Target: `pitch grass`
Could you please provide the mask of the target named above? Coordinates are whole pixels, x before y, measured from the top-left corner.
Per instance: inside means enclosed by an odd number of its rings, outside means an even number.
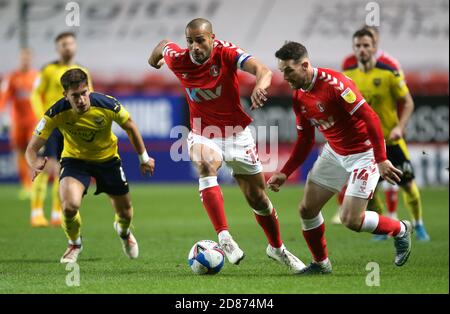
[[[216,276],[194,276],[187,264],[188,251],[196,240],[216,238],[207,216],[202,208],[195,185],[135,185],[131,186],[135,211],[134,232],[140,244],[140,256],[138,260],[129,260],[123,255],[119,240],[112,227],[113,213],[106,195],[94,197],[91,193],[86,197],[82,206],[84,250],[79,260],[80,274],[80,287],[70,287],[66,286],[66,276],[69,272],[58,262],[67,245],[62,230],[57,228],[33,229],[28,226],[29,215],[28,202],[17,200],[18,187],[14,185],[0,185],[0,293],[179,293],[186,294],[209,293],[282,293],[292,294],[309,293],[449,293],[449,217],[448,188],[422,190],[425,207],[425,222],[432,239],[428,244],[414,241],[412,254],[408,263],[401,268],[393,265],[394,251],[392,240],[381,242],[372,242],[370,234],[356,234],[340,226],[328,224],[326,233],[329,251],[334,270],[333,275],[306,278],[289,275],[287,269],[268,259],[265,253],[266,241],[237,187],[227,186],[223,188],[230,228],[235,238],[246,253],[246,259],[238,266],[226,263],[223,270]],[[270,195],[279,213],[279,218],[285,243],[289,249],[306,263],[311,258],[301,235],[298,214],[296,208],[303,191],[300,186],[288,186],[279,193]],[[380,286],[366,286],[367,262],[377,262],[380,268]],[[331,200],[324,211],[325,220],[329,220],[334,211],[335,201]],[[406,212],[401,204],[400,217],[408,217]]]

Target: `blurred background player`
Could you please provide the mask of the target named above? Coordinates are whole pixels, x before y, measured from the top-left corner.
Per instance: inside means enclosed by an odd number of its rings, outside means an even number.
[[[414,179],[414,172],[410,160],[410,156],[403,136],[408,122],[414,110],[414,103],[402,74],[396,69],[376,58],[374,47],[374,38],[372,32],[362,28],[353,35],[353,48],[358,61],[358,65],[343,72],[353,80],[365,98],[380,118],[385,139],[388,159],[399,169],[404,173],[399,184],[403,191],[404,204],[410,211],[418,240],[426,241],[430,239],[425,229],[422,218],[422,203],[419,191]],[[397,114],[397,103],[401,104],[402,111]]]
[[[186,97],[189,107],[192,130],[188,137],[189,156],[198,171],[200,197],[218,236],[220,244],[231,264],[237,264],[244,258],[244,254],[229,232],[224,209],[224,201],[221,189],[217,181],[217,172],[223,161],[227,163],[254,213],[257,221],[264,231],[269,243],[266,249],[266,254],[273,259],[288,266],[291,271],[295,273],[306,267],[301,261],[286,249],[281,238],[277,214],[265,191],[265,180],[262,171],[262,166],[257,154],[255,142],[248,126],[252,120],[244,111],[240,102],[239,85],[237,74],[238,68],[256,76],[256,82],[251,96],[252,110],[262,106],[266,100],[267,90],[271,82],[272,73],[267,67],[233,44],[215,39],[211,23],[205,19],[197,18],[188,23],[185,30],[188,49],[183,49],[174,43],[167,40],[161,41],[154,49],[149,59],[149,64],[158,69],[165,63],[177,77],[185,89]]]
[[[34,134],[27,148],[27,161],[38,177],[46,166],[48,157],[38,157],[38,151],[42,148],[54,129],[58,127],[64,136],[64,148],[61,161],[62,166],[60,192],[64,216],[63,227],[69,242],[67,249],[61,258],[61,263],[75,263],[82,249],[81,234],[81,217],[79,211],[82,199],[86,193],[92,177],[96,179],[97,190],[94,194],[107,193],[116,212],[114,226],[121,240],[124,252],[129,258],[137,258],[139,253],[137,241],[130,231],[130,226],[133,215],[133,209],[129,193],[129,186],[122,167],[122,163],[118,153],[117,138],[111,131],[112,121],[116,122],[127,133],[128,137],[139,157],[142,175],[148,173],[152,175],[154,167],[154,160],[148,156],[142,137],[136,125],[128,113],[115,98],[98,93],[90,93],[87,74],[80,69],[71,69],[62,75],[61,84],[64,89],[64,97],[55,103],[45,114],[36,127]]]
[[[11,120],[10,138],[12,147],[17,158],[17,164],[18,172],[22,188],[19,194],[19,200],[28,199],[31,192],[31,180],[30,171],[25,159],[25,151],[28,143],[31,138],[37,119],[31,104],[31,93],[33,86],[38,74],[38,72],[32,68],[32,53],[30,49],[25,48],[20,51],[20,63],[19,68],[8,75],[2,83],[0,94],[0,112],[6,110],[6,104],[11,103]]]
[[[80,68],[87,72],[87,70],[76,64],[74,59],[77,47],[75,34],[71,32],[62,32],[55,39],[55,44],[59,59],[44,66],[40,72],[38,80],[32,94],[32,104],[37,116],[42,117],[47,110],[63,96],[63,88],[60,82],[62,75],[68,70],[74,68]],[[52,196],[51,226],[59,226],[61,223],[61,206],[58,193],[59,187],[59,172],[60,168],[59,161],[63,147],[63,138],[61,133],[56,127],[53,132],[47,140],[43,154],[49,158],[47,166],[42,174],[35,179],[32,185],[31,202],[31,226],[47,226],[48,222],[45,217],[44,212],[44,206],[49,178],[53,177]],[[90,87],[92,91],[92,85]]]
[[[340,215],[343,224],[351,230],[358,232],[367,232],[375,234],[388,234],[393,236],[396,252],[394,263],[399,267],[405,264],[411,252],[411,224],[407,221],[400,221],[379,215],[375,212],[366,210],[368,202],[371,198],[379,180],[380,176],[392,183],[400,181],[401,171],[395,168],[387,158],[381,125],[379,119],[350,79],[341,73],[329,69],[315,68],[311,65],[306,48],[301,44],[289,41],[276,52],[280,71],[293,90],[293,108],[296,115],[298,138],[290,157],[280,172],[275,173],[268,181],[269,187],[276,192],[292,173],[305,161],[315,142],[315,126],[325,137],[327,142],[308,175],[303,198],[299,207],[302,220],[303,235],[312,254],[313,262],[299,273],[307,275],[332,273],[332,269],[326,246],[324,221],[321,211],[323,207],[333,195],[341,190],[344,184],[348,183]]]
[[[387,65],[399,73],[403,78],[404,74],[399,63],[396,59],[379,48],[379,42],[380,36],[378,27],[372,26],[367,26],[367,25],[362,28],[372,33],[374,43],[373,47],[375,56],[377,61]],[[383,182],[383,187],[385,194],[385,199],[387,207],[387,211],[386,215],[393,218],[397,218],[398,198],[398,185],[391,185],[384,181]],[[380,185],[378,186],[374,196],[369,205],[370,210],[375,210],[380,214],[384,213],[384,204],[379,194]],[[358,61],[356,55],[352,53],[344,59],[341,66],[343,71],[356,68],[358,65]],[[343,197],[345,193],[345,185],[341,192],[339,193],[337,198],[339,206],[342,205]],[[339,209],[332,218],[332,222],[336,224],[340,224],[339,213]],[[404,105],[401,102],[397,104],[399,114],[401,114]],[[382,235],[377,235],[373,237],[376,240],[382,240],[386,238]]]

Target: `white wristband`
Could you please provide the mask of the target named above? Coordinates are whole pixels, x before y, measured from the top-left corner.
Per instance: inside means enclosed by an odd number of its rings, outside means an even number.
[[[147,151],[144,151],[144,153],[138,155],[138,156],[140,163],[140,164],[144,164],[148,162],[150,159],[149,155],[148,155]]]

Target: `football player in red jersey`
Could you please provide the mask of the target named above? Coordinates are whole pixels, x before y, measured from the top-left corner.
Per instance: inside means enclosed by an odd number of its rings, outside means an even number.
[[[237,264],[244,258],[244,254],[229,232],[224,209],[224,202],[220,186],[217,181],[217,172],[224,160],[232,170],[233,174],[255,215],[257,221],[264,231],[269,243],[266,252],[268,256],[287,266],[294,274],[306,267],[301,261],[286,249],[282,241],[276,212],[265,191],[265,182],[261,164],[256,151],[255,141],[248,127],[252,120],[244,111],[240,102],[239,85],[237,74],[238,69],[251,73],[256,77],[256,83],[251,95],[252,109],[263,106],[267,96],[267,90],[271,82],[272,73],[267,67],[232,43],[216,40],[210,21],[198,17],[187,24],[185,31],[188,48],[183,49],[168,40],[161,41],[153,50],[148,61],[151,66],[158,69],[165,63],[176,76],[184,87],[190,113],[191,131],[187,139],[190,158],[198,171],[200,197],[218,236],[220,244],[231,264]]]
[[[372,196],[380,175],[390,183],[399,182],[402,172],[394,167],[387,158],[383,135],[379,118],[366,102],[351,80],[341,73],[329,69],[315,68],[311,65],[306,48],[298,42],[288,42],[274,54],[279,60],[279,69],[293,90],[293,107],[297,120],[298,138],[291,156],[280,172],[274,174],[268,181],[270,189],[277,191],[286,180],[305,160],[314,144],[314,126],[323,133],[327,142],[308,176],[303,199],[300,204],[300,213],[302,220],[303,234],[313,257],[312,263],[301,271],[300,274],[320,274],[331,273],[332,269],[327,253],[324,222],[321,211],[326,202],[348,182],[347,188],[340,214],[341,220],[346,227],[357,232],[363,231],[378,234],[388,234],[393,236],[396,250],[395,264],[400,267],[407,261],[411,250],[411,225],[409,221],[400,221],[385,217],[371,211],[365,211],[369,200]]]

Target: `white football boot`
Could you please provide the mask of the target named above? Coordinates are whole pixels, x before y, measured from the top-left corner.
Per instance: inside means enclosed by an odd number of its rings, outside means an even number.
[[[282,264],[287,266],[291,272],[295,274],[299,272],[307,266],[303,263],[303,262],[290,252],[288,251],[284,245],[279,249],[275,249],[269,244],[266,250],[266,253],[268,256],[270,258],[281,263]]]
[[[224,237],[220,239],[219,240],[219,245],[220,247],[224,252],[229,262],[232,264],[238,265],[244,258],[245,256],[244,252],[240,249],[238,245],[233,239],[230,235],[229,237]]]
[[[124,254],[131,259],[134,259],[138,258],[139,254],[139,250],[137,241],[133,234],[132,235],[131,230],[128,235],[124,237],[122,236],[121,235],[119,224],[116,222],[114,222],[114,228],[118,234],[122,243],[122,246]]]
[[[79,255],[80,254],[82,250],[82,246],[81,244],[79,245],[69,244],[68,247],[63,255],[60,260],[60,263],[76,263]]]

